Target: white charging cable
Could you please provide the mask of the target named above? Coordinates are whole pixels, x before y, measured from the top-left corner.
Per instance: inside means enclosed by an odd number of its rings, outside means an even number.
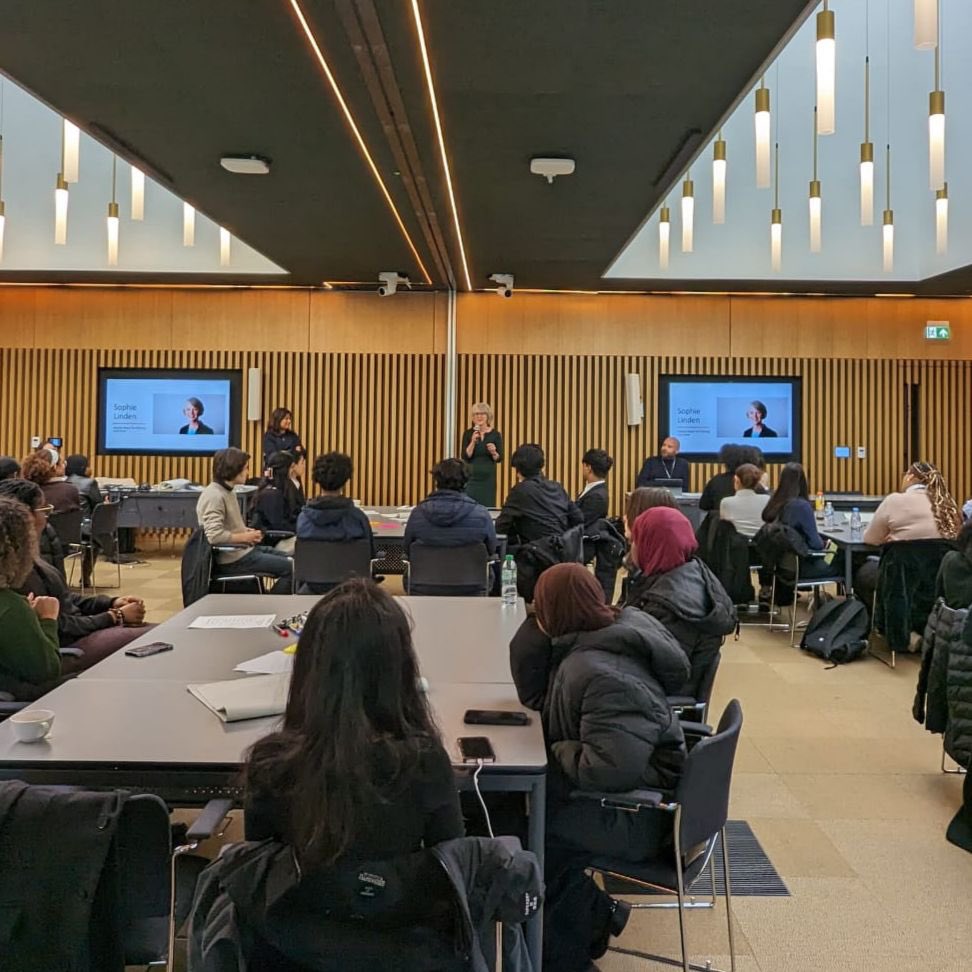
[[[474,772],[473,777],[473,782],[476,793],[484,815],[488,832],[491,838],[495,837],[492,826],[488,810],[479,786],[478,777],[483,768],[484,764],[483,759],[477,759],[477,768]]]

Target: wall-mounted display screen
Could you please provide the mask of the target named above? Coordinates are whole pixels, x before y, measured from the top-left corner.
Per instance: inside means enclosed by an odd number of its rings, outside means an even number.
[[[211,455],[218,450],[240,442],[242,372],[236,370],[166,369],[101,369],[98,374],[98,455]]]
[[[802,445],[802,378],[796,377],[661,375],[659,390],[659,428],[661,437],[674,436],[680,440],[682,454],[690,460],[716,460],[721,446],[732,443],[752,444],[759,447],[769,461],[800,461]]]

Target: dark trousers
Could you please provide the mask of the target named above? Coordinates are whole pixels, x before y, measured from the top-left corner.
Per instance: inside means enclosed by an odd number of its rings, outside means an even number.
[[[218,565],[215,576],[220,578],[257,573],[266,573],[278,578],[269,592],[276,594],[288,594],[292,592],[292,580],[293,560],[281,551],[268,546],[255,546],[242,557],[231,563]]]
[[[615,591],[618,568],[616,564],[603,564],[601,558],[596,558],[595,547],[592,542],[584,542],[584,559],[585,565],[594,561],[594,573],[605,594],[605,600],[607,604],[613,604]]]
[[[879,560],[876,556],[866,559],[854,575],[854,595],[863,602],[869,614],[873,611],[874,599],[878,584]]]

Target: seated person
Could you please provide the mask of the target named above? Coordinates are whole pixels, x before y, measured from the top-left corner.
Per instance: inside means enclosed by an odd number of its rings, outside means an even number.
[[[245,764],[245,839],[252,841],[272,839],[291,846],[305,882],[316,872],[358,860],[384,860],[465,835],[455,776],[425,696],[419,689],[419,669],[407,616],[396,600],[368,579],[349,579],[324,596],[312,609],[300,636],[282,728],[254,743]]]
[[[901,491],[890,494],[882,501],[863,534],[863,542],[873,546],[881,546],[893,542],[924,539],[955,539],[961,525],[961,516],[939,470],[930,463],[914,462],[903,477]],[[879,558],[870,556],[856,571],[854,579],[854,592],[870,610],[878,584]]]
[[[465,492],[469,477],[468,466],[459,459],[449,458],[437,463],[432,472],[434,490],[412,510],[404,530],[403,547],[407,558],[412,544],[434,547],[456,547],[482,543],[490,556],[496,553],[498,546],[494,524],[488,510]],[[410,593],[422,595],[441,593],[436,589],[410,584]],[[460,594],[460,588],[449,588],[449,593]],[[477,588],[469,593],[479,593]]]
[[[254,527],[261,530],[295,534],[299,514],[304,505],[303,491],[300,485],[300,478],[305,465],[303,457],[285,450],[272,454],[268,464],[269,478],[263,482],[256,495],[251,522]],[[295,541],[293,536],[279,540],[275,548],[292,555]]]
[[[638,788],[667,791],[676,785],[685,760],[685,745],[680,723],[666,700],[689,679],[690,664],[675,638],[653,618],[636,609],[608,607],[596,579],[580,564],[557,564],[540,574],[535,591],[536,615],[525,620],[510,644],[511,671],[521,703],[540,712],[548,756],[548,770],[544,929],[544,967],[564,972],[589,969],[591,960],[605,953],[610,935],[621,934],[631,907],[610,897],[583,870],[592,856],[607,855],[633,861],[644,860],[672,842],[671,818],[664,814],[625,812],[601,807],[597,800],[569,799],[572,790],[620,792]]]
[[[613,458],[603,449],[588,449],[584,454],[582,460],[582,473],[585,485],[575,502],[582,514],[585,527],[591,527],[599,520],[608,516],[609,510],[609,496],[606,481],[606,477],[613,465]]]
[[[95,479],[91,477],[91,471],[88,457],[80,454],[68,456],[65,464],[66,478],[67,482],[75,486],[79,492],[82,512],[83,516],[87,519],[91,517],[94,507],[104,502],[104,498]]]
[[[681,511],[678,502],[670,490],[664,487],[639,487],[628,494],[624,513],[625,533],[630,542],[631,532],[634,522],[641,513],[648,509],[656,507],[666,507]]]
[[[650,457],[646,459],[636,481],[636,488],[651,486],[654,480],[672,479],[681,480],[683,489],[688,489],[689,483],[689,464],[686,459],[679,457],[680,442],[675,436],[669,436],[662,441],[658,456]]]
[[[144,602],[135,596],[86,596],[70,591],[58,571],[38,557],[24,581],[18,588],[19,593],[26,595],[55,597],[60,605],[57,626],[60,646],[81,649],[82,657],[64,656],[61,661],[62,673],[73,672],[87,668],[140,637],[148,628],[143,624],[145,611]],[[0,482],[0,495],[17,499],[32,513],[34,526],[39,538],[46,524],[49,509],[40,487],[21,478]]]
[[[738,466],[749,463],[761,469],[765,469],[765,462],[761,450],[754,446],[727,444],[720,449],[719,457],[725,468],[723,472],[715,475],[706,483],[699,501],[699,509],[707,512],[718,511],[723,499],[735,495],[735,473]],[[767,492],[761,482],[755,489],[756,492]]]
[[[271,547],[260,545],[262,531],[246,527],[233,487],[245,483],[249,473],[249,454],[235,447],[230,447],[216,452],[213,458],[213,480],[200,494],[196,508],[198,521],[211,546],[233,545],[236,549],[214,551],[214,575],[221,577],[259,573],[269,574],[277,578],[271,593],[291,593],[292,561],[287,555]]]
[[[936,597],[942,597],[948,606],[955,609],[972,608],[972,520],[963,526],[956,540],[956,549],[945,554],[936,579]]]
[[[4,456],[0,456],[0,481],[12,478],[20,478],[21,470],[20,464],[15,458]]]
[[[30,686],[40,686],[51,683],[62,674],[57,625],[59,602],[53,597],[25,597],[18,592],[32,568],[37,551],[36,533],[32,514],[22,503],[10,496],[0,496],[0,630],[4,631],[0,644],[0,685],[16,682],[26,683]]]
[[[737,622],[736,610],[720,581],[702,561],[694,556],[699,546],[687,517],[677,511],[660,507],[647,510],[638,516],[633,529],[631,556],[638,570],[630,578],[623,605],[640,609],[658,620],[680,644],[691,665],[691,678],[675,694],[697,697],[697,689],[713,658],[720,649],[726,635],[734,632]]]
[[[40,486],[48,503],[53,506],[53,513],[73,512],[81,509],[80,493],[75,485],[67,481],[64,460],[46,450],[39,450],[25,458],[22,464],[22,478],[35,483]]]
[[[732,522],[738,533],[750,540],[763,526],[762,514],[769,500],[769,493],[756,493],[762,478],[762,473],[758,467],[747,462],[736,468],[734,476],[735,494],[722,500],[719,507],[720,518]]]
[[[518,482],[509,492],[495,525],[496,531],[507,536],[509,540],[509,549],[554,535],[563,534],[571,527],[583,524],[583,513],[569,497],[561,484],[542,475],[545,459],[543,449],[537,444],[523,444],[518,447],[511,457],[511,464],[517,472]]]

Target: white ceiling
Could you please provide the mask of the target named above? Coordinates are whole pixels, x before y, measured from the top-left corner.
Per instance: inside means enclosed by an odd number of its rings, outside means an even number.
[[[67,243],[62,246],[54,245],[54,186],[60,166],[61,116],[4,77],[2,130],[4,155],[2,197],[7,207],[1,270],[140,271],[187,273],[232,273],[286,274],[281,268],[233,236],[231,243],[231,266],[219,267],[219,227],[202,213],[196,213],[195,246],[183,247],[182,238],[183,201],[146,177],[144,221],[131,221],[130,166],[119,159],[117,170],[117,199],[120,207],[119,256],[117,267],[107,266],[106,217],[111,194],[111,152],[85,134],[81,134],[79,181],[70,186]]]
[[[752,90],[746,93],[724,127],[728,160],[726,223],[712,225],[711,140],[691,168],[696,200],[694,253],[681,253],[680,179],[667,197],[671,212],[671,254],[668,272],[658,269],[658,212],[651,215],[605,273],[606,278],[735,280],[739,279],[912,281],[972,264],[972,18],[970,0],[941,0],[942,87],[946,95],[946,169],[949,191],[949,243],[946,255],[935,255],[934,194],[928,187],[928,96],[934,85],[934,53],[913,48],[913,0],[836,0],[837,88],[836,133],[818,138],[818,171],[823,197],[823,245],[820,254],[809,251],[808,183],[812,176],[812,116],[815,93],[815,16],[803,24],[764,76],[771,90],[774,139],[780,143],[780,203],[783,213],[783,254],[781,272],[771,271],[769,232],[773,190],[756,188]],[[863,134],[865,37],[868,32],[871,70],[871,139],[875,147],[875,221],[870,227],[859,224],[858,161]],[[891,273],[882,270],[881,217],[885,202],[889,48],[892,67],[890,81],[891,204],[895,225],[895,260]]]

